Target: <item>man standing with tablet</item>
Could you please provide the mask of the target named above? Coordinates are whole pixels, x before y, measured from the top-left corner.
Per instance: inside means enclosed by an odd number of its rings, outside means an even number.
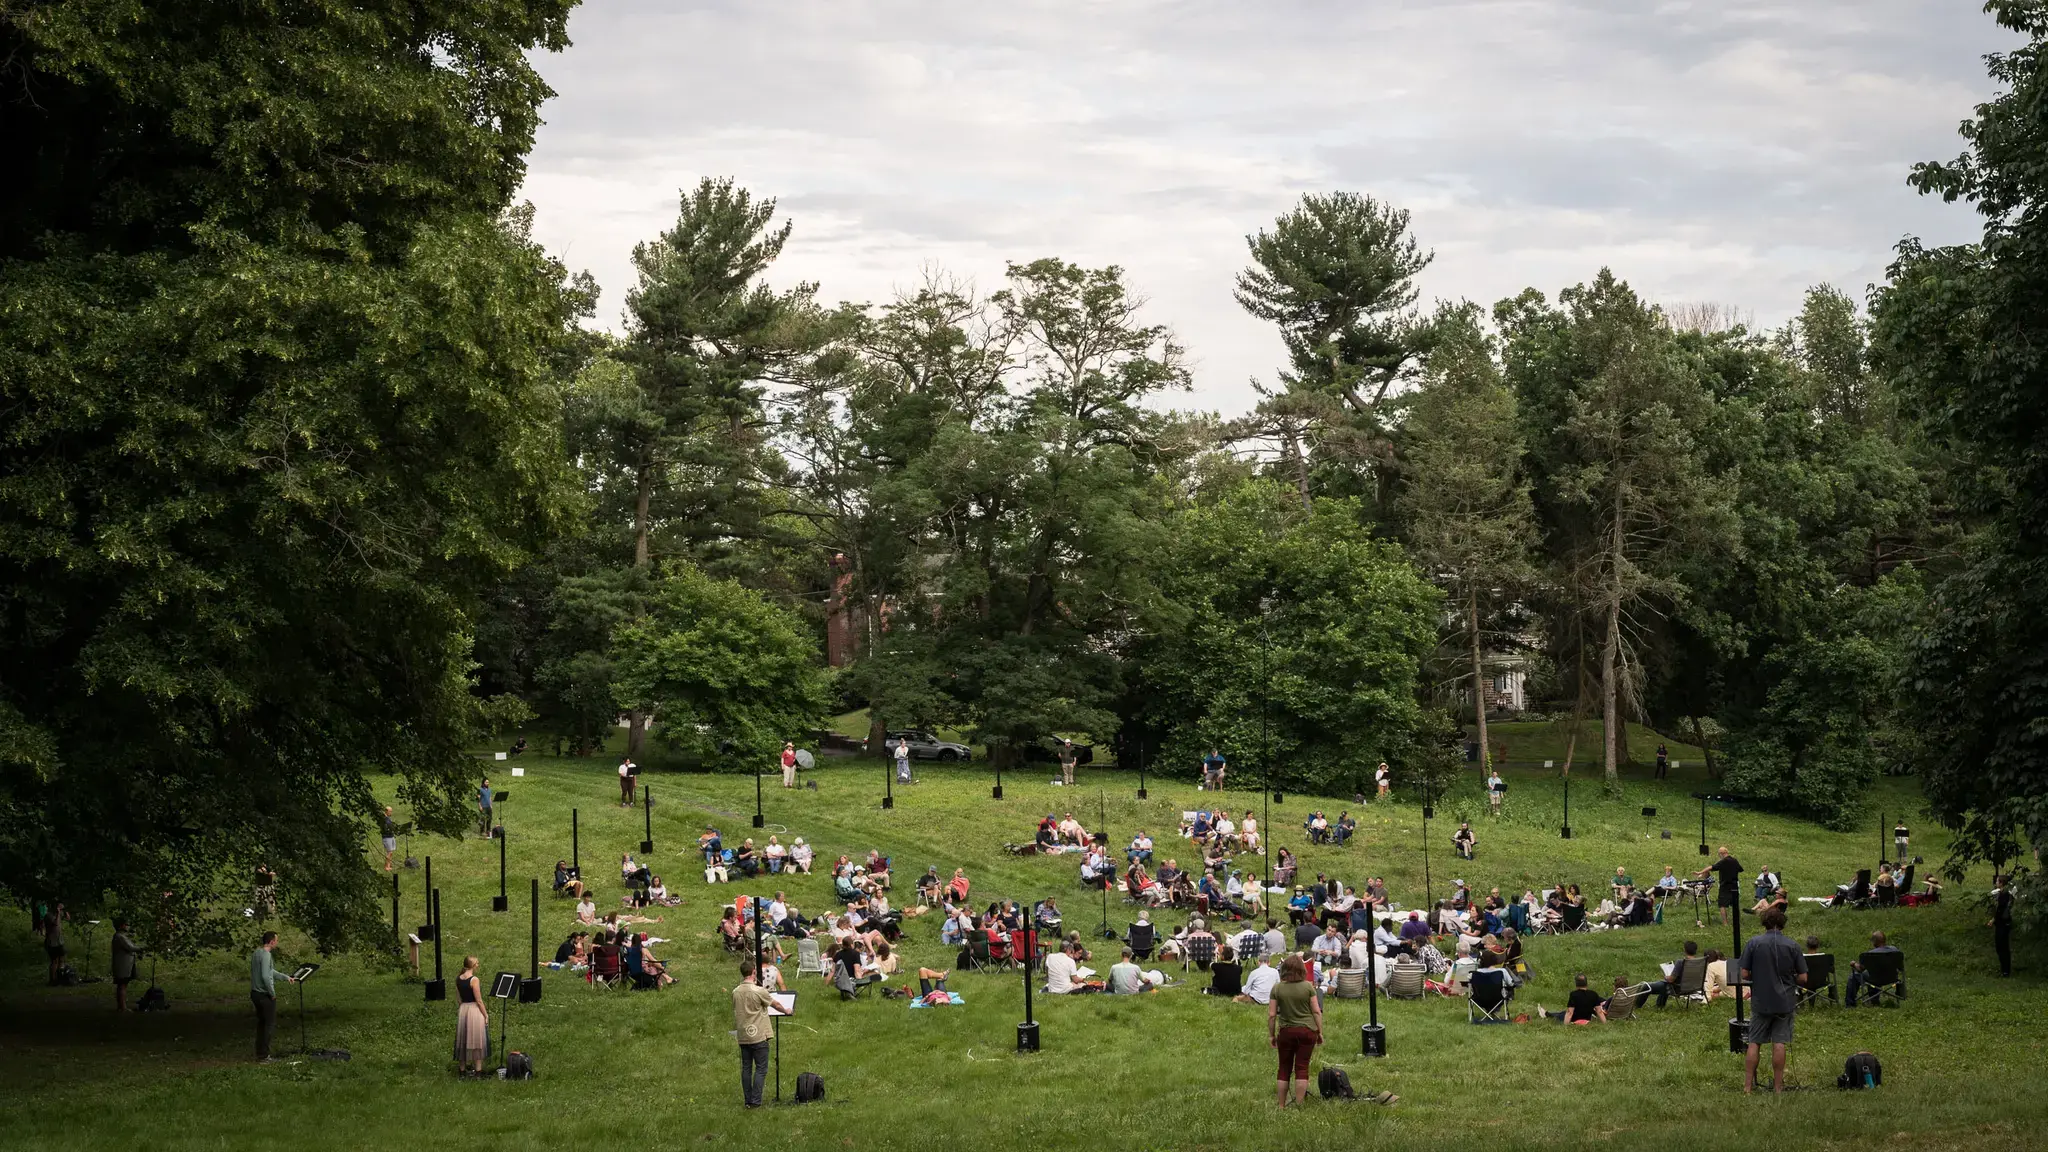
[[[749,1109],[761,1107],[764,1082],[767,1075],[773,1027],[770,1015],[774,1002],[772,993],[759,982],[754,959],[748,958],[739,965],[743,981],[731,991],[736,1035],[739,1048],[744,1106]]]

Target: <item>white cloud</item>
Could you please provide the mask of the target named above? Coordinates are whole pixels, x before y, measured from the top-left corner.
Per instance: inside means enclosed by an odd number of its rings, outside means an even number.
[[[672,222],[678,189],[723,174],[779,201],[797,227],[774,279],[818,281],[824,299],[884,300],[933,263],[992,288],[1005,262],[1054,255],[1090,264],[1120,263],[1197,357],[1196,405],[1234,411],[1250,403],[1249,376],[1273,378],[1280,344],[1230,298],[1246,235],[1268,224],[1307,190],[1359,189],[1412,209],[1417,236],[1439,256],[1422,280],[1423,295],[1491,301],[1531,285],[1552,293],[1609,264],[1652,299],[1730,303],[1772,324],[1794,312],[1807,285],[1828,281],[1855,293],[1880,276],[1892,243],[1908,232],[1946,243],[1975,234],[1968,210],[1920,200],[1903,184],[1908,164],[1957,152],[1954,126],[1990,91],[1979,58],[2006,40],[1973,8],[1935,0],[1726,0],[1707,2],[1474,0],[1464,3],[1120,3],[1050,0],[964,5],[828,2],[698,4],[596,0],[572,17],[573,48],[539,63],[555,89],[524,193],[538,205],[538,236],[604,285],[603,318],[614,318],[631,282],[630,248]]]

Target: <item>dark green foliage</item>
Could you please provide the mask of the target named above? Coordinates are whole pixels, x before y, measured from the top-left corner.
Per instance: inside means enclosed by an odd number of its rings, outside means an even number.
[[[2048,10],[2038,3],[1996,2],[1986,5],[2002,26],[2027,38],[2025,46],[1989,57],[1990,74],[2004,89],[1961,127],[1968,151],[1952,162],[1921,164],[1912,179],[1921,192],[1972,203],[1985,220],[1981,243],[1935,250],[1907,241],[1874,305],[1876,355],[1899,383],[1907,404],[1959,463],[1957,497],[1987,524],[1967,552],[1967,566],[1936,587],[1924,627],[1913,641],[1904,697],[1922,737],[1927,792],[1936,814],[1958,831],[1957,862],[2012,860],[2022,843],[2038,850],[2048,839],[2048,602],[2048,369],[2039,356],[2048,339],[2048,123],[2041,114],[2048,92]]]
[[[1173,518],[1168,549],[1158,560],[1157,584],[1174,609],[1170,624],[1140,649],[1139,676],[1147,721],[1168,735],[1160,751],[1168,770],[1191,776],[1208,748],[1221,748],[1245,781],[1258,777],[1270,752],[1275,779],[1290,788],[1342,793],[1361,788],[1380,759],[1401,760],[1411,751],[1421,716],[1416,694],[1418,663],[1433,645],[1441,596],[1409,567],[1397,546],[1375,541],[1359,526],[1355,504],[1324,500],[1304,514],[1277,484],[1249,481],[1217,505],[1191,508]]]
[[[170,950],[218,942],[256,863],[279,871],[283,913],[332,947],[377,933],[376,886],[359,847],[370,813],[369,766],[403,774],[405,797],[428,827],[456,828],[475,767],[461,749],[481,715],[469,689],[469,619],[481,591],[529,553],[564,513],[555,371],[574,313],[589,303],[505,212],[546,93],[526,53],[562,47],[568,4],[238,5],[111,3],[11,4],[0,16],[0,170],[0,541],[0,882],[16,894],[56,893],[86,908],[111,898],[177,921]]]
[[[614,628],[611,660],[617,707],[652,713],[658,717],[660,740],[717,770],[763,770],[784,741],[801,740],[823,720],[831,697],[815,644],[800,620],[735,582],[715,579],[688,564],[675,564],[648,589],[644,615]]]

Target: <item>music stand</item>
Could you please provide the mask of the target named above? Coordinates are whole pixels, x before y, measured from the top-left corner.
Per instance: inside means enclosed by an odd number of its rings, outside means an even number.
[[[785,1016],[793,1016],[796,1002],[796,992],[771,992],[771,1005],[768,1012],[773,1030],[774,1101],[780,1104],[779,1019]]]
[[[88,972],[78,975],[77,984],[101,983],[101,978],[90,974],[96,929],[102,921],[95,919],[83,921],[84,933],[86,939],[85,954],[85,965]]]
[[[517,998],[521,981],[518,972],[500,971],[495,976],[489,995],[501,1002],[501,1037],[500,1041],[501,1059],[501,1072],[506,1069],[509,1059],[508,1041],[510,1006]]]
[[[322,967],[318,964],[303,964],[288,977],[298,990],[298,1004],[301,1027],[301,1055],[316,1059],[348,1061],[351,1054],[345,1049],[311,1049],[307,1042],[304,988],[307,981]]]

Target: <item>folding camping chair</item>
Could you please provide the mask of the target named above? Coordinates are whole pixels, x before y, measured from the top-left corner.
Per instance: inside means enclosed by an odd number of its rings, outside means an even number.
[[[798,961],[797,968],[797,975],[814,974],[824,977],[826,973],[822,961],[820,943],[814,938],[806,938],[798,941],[797,950]]]
[[[1635,1013],[1652,990],[1650,984],[1643,983],[1617,990],[1609,999],[1606,1006],[1607,1021],[1611,1023],[1635,1019]]]
[[[1333,995],[1339,999],[1361,999],[1366,997],[1366,970],[1362,968],[1348,968],[1337,971]]]
[[[1469,981],[1468,1010],[1468,1023],[1509,1023],[1508,1011],[1505,971],[1497,968],[1475,970]]]
[[[1881,952],[1873,950],[1864,952],[1858,959],[1862,972],[1860,993],[1865,1003],[1881,1006],[1887,1003],[1898,1007],[1905,995],[1903,984],[1904,954],[1900,952],[1889,951]]]
[[[1683,957],[1675,966],[1669,979],[1669,998],[1677,1000],[1684,1008],[1706,1003],[1705,988],[1707,964],[1703,957]]]
[[[1574,904],[1566,904],[1562,909],[1558,931],[1566,933],[1590,931],[1585,907]]]
[[[1217,942],[1214,936],[1205,933],[1201,935],[1190,937],[1184,950],[1184,974],[1193,969],[1208,971],[1215,960],[1217,948]]]
[[[977,931],[969,935],[967,941],[967,967],[973,971],[990,971],[995,967],[988,939],[985,933]]]
[[[1130,924],[1124,941],[1131,950],[1135,960],[1149,960],[1155,945],[1155,927],[1147,922]]]
[[[1836,958],[1831,954],[1806,955],[1807,973],[1805,984],[1798,988],[1798,1003],[1801,1008],[1816,1006],[1823,1003],[1839,1005],[1836,981]]]

